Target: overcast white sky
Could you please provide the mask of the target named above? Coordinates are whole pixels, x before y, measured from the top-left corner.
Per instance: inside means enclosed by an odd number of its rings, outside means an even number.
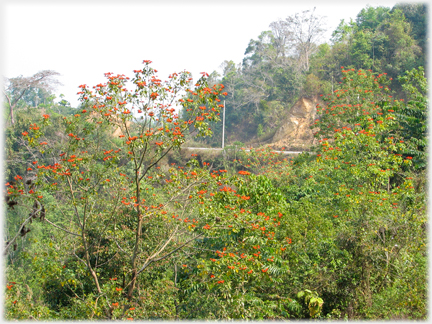
[[[152,60],[160,78],[164,81],[171,72],[187,70],[193,73],[194,78],[200,77],[199,72],[211,72],[218,69],[223,60],[232,60],[237,63],[241,62],[250,39],[256,39],[261,32],[269,29],[270,23],[301,11],[316,8],[316,14],[327,17],[328,38],[342,19],[354,19],[361,9],[367,5],[393,7],[397,1],[314,1],[310,0],[298,1],[287,0],[283,1],[268,0],[264,1],[169,1],[165,0],[132,2],[132,1],[103,2],[91,0],[84,2],[58,1],[54,2],[9,0],[2,3],[2,27],[3,55],[1,72],[5,77],[29,76],[39,71],[48,69],[57,71],[62,75],[59,79],[64,85],[57,89],[57,97],[62,92],[73,106],[77,106],[76,95],[78,85],[85,83],[91,86],[104,81],[104,72],[110,72],[131,75],[133,69],[140,69],[143,59]]]

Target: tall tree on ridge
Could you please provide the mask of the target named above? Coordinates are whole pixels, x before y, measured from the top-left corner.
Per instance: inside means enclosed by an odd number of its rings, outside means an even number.
[[[30,77],[23,77],[21,76],[13,78],[5,78],[6,87],[3,91],[4,95],[7,100],[9,106],[10,112],[11,122],[13,126],[15,122],[13,113],[14,109],[19,101],[27,94],[30,89],[34,88],[46,90],[53,90],[56,85],[62,85],[59,81],[53,78],[60,75],[58,72],[50,70],[44,70],[37,73]]]
[[[313,10],[307,10],[288,17],[285,19],[287,32],[292,36],[292,45],[296,48],[303,71],[309,71],[309,57],[313,54],[317,47],[317,44],[325,31],[324,24],[324,17],[317,16],[315,13],[315,6]]]

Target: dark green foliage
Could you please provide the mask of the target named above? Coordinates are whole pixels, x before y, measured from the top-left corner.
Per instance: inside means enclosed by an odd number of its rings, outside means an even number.
[[[428,32],[428,6],[424,3],[397,3],[392,9],[392,11],[397,10],[401,10],[403,13],[407,21],[411,24],[412,28],[411,34],[421,48],[423,53],[426,53],[427,38]],[[424,59],[428,58],[425,55]],[[424,65],[424,63],[420,65]]]
[[[419,67],[418,69],[414,69],[405,73],[405,75],[399,77],[399,80],[406,95],[407,100],[407,104],[402,106],[398,111],[398,115],[402,129],[402,136],[409,144],[408,150],[404,153],[412,157],[416,168],[426,168],[427,157],[426,153],[428,128],[427,130],[428,104],[427,82],[425,77],[423,68]]]

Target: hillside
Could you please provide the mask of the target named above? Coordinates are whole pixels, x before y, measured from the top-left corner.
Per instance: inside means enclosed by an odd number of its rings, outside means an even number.
[[[40,78],[10,78],[4,89],[5,143],[3,255],[5,264],[4,317],[8,320],[122,320],[222,320],[426,320],[428,316],[428,216],[427,212],[428,108],[428,81],[425,72],[425,5],[397,5],[393,8],[364,8],[353,22],[340,24],[330,44],[319,44],[312,36],[307,43],[293,35],[293,27],[315,25],[316,36],[322,33],[320,19],[310,10],[274,23],[247,47],[243,64],[225,61],[223,77],[204,74],[194,83],[188,71],[172,74],[168,85],[160,81],[150,60],[145,60],[132,75],[106,73],[103,81],[96,86],[81,84],[79,93],[80,107],[72,108],[65,99],[57,103]],[[226,102],[226,138],[224,150],[207,149],[221,145],[221,109]],[[304,150],[301,154],[281,154],[274,149]],[[46,71],[42,75],[53,76],[58,74]]]
[[[272,139],[269,145],[276,148],[280,148],[284,147],[288,150],[293,150],[308,151],[312,145],[316,144],[316,140],[310,127],[315,120],[317,113],[316,105],[320,102],[317,97],[310,99],[302,96],[281,118],[280,125]]]
[[[371,70],[386,74],[390,81],[389,87],[395,99],[407,99],[407,93],[403,90],[398,78],[406,71],[423,66],[427,63],[426,49],[428,42],[426,35],[427,27],[427,13],[425,4],[397,4],[393,8],[381,7],[367,7],[359,12],[356,18],[349,22],[341,21],[338,27],[333,31],[331,40],[325,43],[318,43],[324,30],[321,17],[316,15],[313,10],[293,15],[270,24],[270,30],[264,31],[255,39],[251,39],[245,53],[244,60],[240,64],[227,60],[222,63],[223,75],[219,76],[216,72],[211,74],[212,82],[223,83],[228,94],[226,98],[226,143],[231,144],[237,141],[253,145],[267,144],[270,142],[287,146],[305,145],[307,141],[299,139],[307,133],[299,117],[287,117],[287,112],[302,98],[314,98],[332,93],[343,77],[340,67]],[[213,146],[221,146],[222,126],[220,122],[213,125],[214,137],[202,140]],[[315,30],[300,37],[294,34],[296,30]],[[293,143],[283,140],[284,133],[290,140],[293,136],[297,139]]]

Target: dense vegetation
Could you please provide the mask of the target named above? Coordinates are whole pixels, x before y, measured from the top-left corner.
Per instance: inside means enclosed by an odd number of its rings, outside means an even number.
[[[330,43],[322,43],[324,30],[323,19],[312,11],[296,14],[270,24],[271,30],[263,31],[257,38],[251,40],[246,50],[243,62],[238,64],[229,60],[222,63],[223,75],[219,77],[215,71],[212,75],[215,82],[224,84],[228,93],[226,100],[226,141],[231,144],[237,141],[254,144],[257,140],[266,141],[272,137],[289,109],[301,96],[313,98],[318,95],[332,92],[342,77],[340,66],[370,69],[384,73],[392,80],[389,86],[399,100],[406,97],[397,78],[407,71],[426,65],[427,15],[425,4],[397,4],[394,8],[378,7],[367,7],[360,12],[354,21],[342,21],[333,33]],[[207,144],[220,147],[222,126],[220,122],[214,126],[214,136],[204,139]]]
[[[427,217],[426,213],[427,83],[424,71],[425,34],[418,24],[426,16],[421,5],[398,5],[394,8],[365,8],[351,24],[341,23],[334,35],[333,45],[317,45],[287,37],[287,25],[303,21],[309,12],[272,24],[272,32],[266,32],[250,43],[241,69],[227,61],[223,79],[205,74],[193,85],[189,72],[174,73],[165,81],[158,80],[149,60],[131,76],[106,74],[106,81],[91,88],[80,85],[80,107],[72,109],[64,99],[56,104],[46,85],[34,84],[26,93],[19,90],[25,79],[13,79],[5,93],[10,100],[5,116],[13,112],[6,131],[6,206],[5,241],[6,263],[5,315],[7,319],[225,319],[425,319],[427,315]],[[311,152],[290,158],[259,147],[251,152],[234,145],[212,159],[181,149],[188,137],[215,143],[220,126],[221,101],[227,100],[227,123],[240,123],[239,140],[246,139],[253,124],[263,132],[300,95],[319,96],[325,104],[317,106],[318,118],[312,126],[319,143]],[[173,108],[181,105],[181,116]],[[392,37],[405,42],[398,45]]]

